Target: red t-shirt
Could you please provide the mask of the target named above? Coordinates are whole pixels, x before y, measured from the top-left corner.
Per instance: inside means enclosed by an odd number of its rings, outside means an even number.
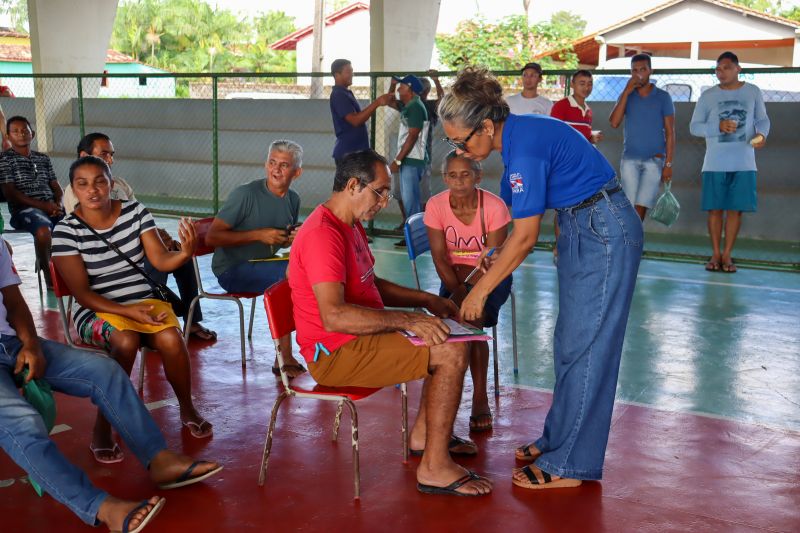
[[[571,95],[553,104],[551,111],[551,116],[561,120],[570,125],[581,133],[591,142],[592,126],[592,111],[587,102],[585,104],[585,109],[580,107],[576,100]]]
[[[297,342],[300,346],[300,352],[307,361],[313,360],[317,343],[321,343],[328,351],[332,352],[356,337],[349,334],[326,331],[322,324],[318,304],[313,291],[313,285],[324,282],[336,282],[344,284],[344,300],[348,303],[381,310],[384,306],[375,282],[374,269],[374,258],[369,249],[365,231],[359,221],[350,227],[337,218],[326,206],[320,204],[303,223],[292,245],[287,273],[291,289]]]

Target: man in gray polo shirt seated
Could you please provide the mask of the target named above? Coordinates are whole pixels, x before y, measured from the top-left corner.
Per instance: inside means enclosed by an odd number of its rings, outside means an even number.
[[[287,140],[278,140],[271,143],[265,167],[267,180],[262,178],[242,185],[232,191],[210,227],[206,240],[206,245],[215,247],[212,263],[212,269],[221,287],[231,293],[260,292],[285,277],[288,260],[281,260],[275,256],[280,249],[290,246],[297,232],[300,203],[300,196],[290,188],[291,183],[302,174],[302,149],[297,143]],[[280,347],[286,362],[285,369],[290,377],[294,377],[306,371],[291,355],[291,337],[287,336],[280,340]],[[272,372],[279,376],[279,369],[275,365]]]

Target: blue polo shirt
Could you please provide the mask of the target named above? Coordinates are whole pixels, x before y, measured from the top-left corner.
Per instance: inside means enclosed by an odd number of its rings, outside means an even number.
[[[654,86],[650,93],[645,97],[641,97],[637,91],[633,91],[629,96],[626,105],[624,123],[624,145],[622,159],[649,159],[658,154],[666,154],[666,139],[664,125],[664,117],[675,115],[674,105],[670,96],[667,92]]]
[[[501,185],[501,197],[513,208],[513,218],[525,218],[542,214],[547,209],[564,208],[574,206],[598,192],[616,173],[601,153],[580,133],[565,122],[542,115],[510,115],[506,120],[502,134],[502,157],[505,169]]]
[[[352,91],[342,86],[335,85],[332,89],[330,100],[330,106],[336,140],[332,156],[336,159],[340,159],[345,155],[352,152],[369,149],[369,137],[366,123],[355,127],[350,124],[344,117],[348,114],[361,111],[360,106]]]

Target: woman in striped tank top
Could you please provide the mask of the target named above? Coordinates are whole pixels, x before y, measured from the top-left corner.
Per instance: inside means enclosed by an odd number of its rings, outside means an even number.
[[[74,162],[69,171],[70,182],[79,204],[75,211],[56,226],[53,235],[52,258],[77,302],[73,310],[74,322],[82,341],[102,347],[130,374],[137,353],[142,345],[161,353],[166,376],[176,394],[180,407],[181,420],[195,438],[204,438],[212,435],[212,426],[196,410],[192,400],[189,355],[175,315],[169,306],[149,299],[154,298],[150,285],[142,275],[102,240],[95,232],[114,245],[135,264],[142,266],[145,255],[159,271],[172,271],[190,259],[196,246],[196,235],[191,221],[181,219],[178,232],[182,245],[180,251],[168,251],[158,235],[154,221],[148,210],[136,201],[126,202],[111,199],[109,194],[113,183],[109,167],[102,159],[87,155]],[[91,448],[97,461],[105,463],[120,462],[124,455],[112,437],[110,424],[98,412]]]

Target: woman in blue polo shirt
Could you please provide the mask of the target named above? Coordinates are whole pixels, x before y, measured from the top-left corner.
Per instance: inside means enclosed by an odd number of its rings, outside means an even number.
[[[532,463],[513,472],[513,483],[529,489],[573,487],[585,480],[600,480],[611,419],[623,340],[643,244],[642,222],[617,183],[614,171],[599,151],[571,126],[549,117],[510,114],[499,84],[485,69],[465,68],[439,106],[439,115],[451,146],[467,157],[482,161],[494,151],[500,152],[506,169],[501,184],[501,196],[512,205],[514,228],[501,250],[494,254],[492,265],[466,298],[461,307],[462,317],[468,321],[480,316],[486,299],[495,287],[523,262],[537,241],[544,209],[556,209],[561,233],[558,239],[559,314],[554,337],[554,359],[556,379],[553,401],[540,438],[515,450],[517,459]]]

